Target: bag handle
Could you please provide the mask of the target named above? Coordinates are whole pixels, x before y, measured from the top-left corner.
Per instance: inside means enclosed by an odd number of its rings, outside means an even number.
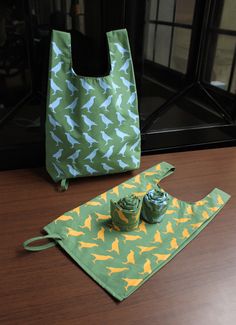
[[[26,240],[23,244],[24,249],[25,249],[29,251],[39,251],[47,249],[53,247],[57,245],[57,241],[56,240],[60,240],[62,239],[61,236],[60,236],[56,234],[51,234],[53,235],[48,235],[36,237]],[[54,239],[54,241],[48,243],[43,245],[35,246],[31,246],[28,244],[32,244],[30,243],[41,240],[46,238],[53,239]]]

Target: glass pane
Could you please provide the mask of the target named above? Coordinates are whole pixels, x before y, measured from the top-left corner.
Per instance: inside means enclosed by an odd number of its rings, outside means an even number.
[[[155,24],[147,24],[146,35],[145,55],[145,58],[153,61],[153,57],[154,41],[155,28]]]
[[[155,46],[155,56],[154,61],[165,66],[168,66],[169,56],[171,40],[171,27],[169,26],[158,25],[157,30]]]
[[[236,30],[236,1],[234,0],[225,0],[224,3],[223,10],[220,23],[220,28],[225,29]]]
[[[182,28],[174,28],[173,41],[172,49],[171,62],[170,66],[171,68],[180,72],[185,73],[187,68],[189,50],[191,35],[191,30]]]
[[[150,0],[148,1],[147,2],[147,7],[149,11],[148,19],[151,20],[156,20],[157,3],[157,0]]]
[[[177,0],[176,5],[175,22],[188,24],[192,24],[194,9],[195,4],[195,0]]]
[[[159,20],[164,21],[168,21],[172,22],[173,21],[174,7],[174,0],[160,0],[159,2],[158,19]]]
[[[228,86],[229,79],[232,66],[233,55],[236,42],[236,38],[230,36],[224,35],[219,35],[218,38],[215,53],[211,75],[211,84],[215,86],[226,90]],[[208,58],[209,62],[212,58]]]

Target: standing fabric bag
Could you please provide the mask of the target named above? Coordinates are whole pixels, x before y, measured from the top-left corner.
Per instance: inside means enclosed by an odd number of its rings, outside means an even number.
[[[86,77],[78,75],[74,72],[72,65],[71,42],[71,37],[69,33],[53,30],[50,54],[48,94],[46,125],[46,169],[55,182],[61,181],[61,186],[66,189],[68,185],[68,179],[78,177],[102,175],[123,172],[139,168],[140,164],[140,134],[138,108],[136,86],[128,38],[126,30],[122,29],[106,33],[109,48],[110,66],[110,71],[108,75],[103,77]]]

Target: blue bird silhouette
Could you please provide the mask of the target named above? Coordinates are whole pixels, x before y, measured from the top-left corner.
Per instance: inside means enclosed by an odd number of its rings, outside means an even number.
[[[89,101],[85,103],[82,107],[82,109],[85,108],[87,109],[88,113],[91,113],[90,109],[93,105],[95,100],[95,96],[93,96],[88,100]]]
[[[57,176],[55,177],[59,178],[61,176],[59,175],[64,175],[63,171],[54,163],[51,164],[54,166],[54,167],[57,173]]]
[[[58,123],[60,122],[57,122],[50,114],[48,115],[50,124],[53,126],[53,130],[55,131],[57,126],[60,127],[62,126]]]
[[[71,91],[71,95],[72,97],[77,90],[78,92],[78,89],[68,80],[65,81],[67,85],[67,88]]]
[[[138,159],[133,155],[132,154],[131,158],[133,162],[136,166],[136,168],[137,168],[140,162],[140,160]]]
[[[59,158],[61,158],[62,154],[64,149],[59,149],[54,155],[53,153],[53,158],[55,158],[59,163]]]
[[[115,169],[105,163],[102,163],[102,166],[106,172],[107,173],[108,173],[113,170]]]
[[[50,132],[52,139],[56,142],[56,146],[59,146],[59,143],[63,143],[60,138],[55,135],[54,132],[50,131]]]
[[[75,143],[76,144],[80,144],[80,142],[74,138],[67,132],[65,134],[69,143],[71,144],[71,148],[74,148]]]
[[[140,141],[140,139],[139,139],[130,147],[130,151],[135,151],[136,147],[139,145]]]
[[[61,56],[62,52],[55,42],[52,42],[52,47],[54,52],[56,56],[56,59],[60,54]]]
[[[136,137],[139,137],[140,133],[140,129],[137,127],[133,125],[129,126],[133,129],[136,135]]]
[[[136,94],[134,91],[129,98],[127,104],[130,104],[133,108],[133,102],[134,102],[136,98]]]
[[[125,120],[125,119],[121,114],[120,112],[116,112],[117,118],[119,122],[119,126],[123,125],[122,124]]]
[[[116,134],[118,137],[122,139],[122,143],[124,141],[125,137],[129,137],[129,134],[125,133],[121,131],[117,128],[115,128]]]
[[[86,141],[90,144],[89,148],[91,148],[93,144],[94,143],[98,143],[95,139],[88,135],[88,133],[84,132],[83,133],[84,136]]]
[[[96,156],[97,152],[99,149],[97,148],[95,149],[86,157],[85,156],[85,160],[90,160],[91,163],[93,163],[93,160]]]
[[[106,159],[110,160],[110,156],[111,157],[113,153],[114,145],[112,145],[105,154],[104,154],[102,158],[108,158]]]
[[[107,145],[109,140],[111,140],[113,139],[109,136],[103,131],[101,131],[101,134],[104,141],[106,142],[105,145]]]
[[[136,124],[137,119],[138,121],[139,116],[138,115],[133,113],[133,112],[130,111],[132,110],[128,110],[128,114],[131,118],[132,119],[133,119]]]
[[[120,86],[119,86],[115,83],[112,81],[111,83],[114,90],[116,92],[117,89],[120,89]]]
[[[64,108],[67,109],[65,110],[70,109],[73,115],[74,112],[75,107],[76,108],[78,101],[79,98],[78,97],[76,98],[66,107]]]
[[[127,164],[121,160],[120,159],[118,160],[117,161],[119,165],[123,170],[127,167],[128,167],[128,164]]]
[[[53,96],[54,94],[55,96],[58,91],[62,92],[62,89],[55,83],[53,79],[50,79],[50,84],[51,88],[53,91]]]
[[[75,177],[81,174],[80,173],[80,172],[75,169],[69,164],[67,164],[68,169],[70,174]]]
[[[116,101],[116,106],[120,109],[121,108],[122,98],[122,94],[119,94],[119,95]]]
[[[89,94],[90,91],[95,89],[87,82],[83,79],[80,79],[81,84],[82,86],[86,91],[86,95]]]
[[[108,98],[98,107],[103,108],[104,106],[105,111],[108,111],[107,107],[111,104],[112,99],[112,95],[108,96]]]
[[[108,85],[105,81],[100,78],[99,79],[98,81],[100,86],[104,91],[103,94],[104,94],[108,91],[106,90],[112,89],[110,85]]]
[[[120,78],[122,81],[124,85],[125,86],[126,86],[128,91],[129,91],[131,86],[135,86],[135,85],[123,77],[120,77]]]
[[[79,127],[79,126],[74,120],[73,121],[69,115],[65,115],[66,121],[67,119],[67,124],[71,127],[70,131],[74,131],[74,127]]]
[[[92,175],[93,174],[99,172],[88,165],[86,164],[84,165],[88,173]]]
[[[106,129],[107,129],[109,125],[109,124],[113,124],[114,123],[103,114],[101,113],[99,114],[102,120],[102,121],[106,126],[105,130]]]
[[[130,62],[129,64],[130,59],[129,57],[121,67],[119,70],[119,71],[123,71],[125,74],[129,74],[127,72],[128,67],[129,69]]]
[[[125,143],[125,144],[121,149],[119,152],[119,155],[122,155],[124,157],[126,156],[124,155],[127,148],[127,143]]]
[[[62,62],[60,62],[51,69],[51,72],[53,72],[55,77],[58,77],[57,74],[61,69],[61,68],[64,63],[65,62],[60,61]]]
[[[52,109],[53,114],[54,112],[55,114],[55,109],[58,108],[62,99],[62,97],[59,97],[54,101],[48,106]]]
[[[112,60],[111,65],[111,71],[114,71],[114,68],[116,64],[116,60]]]
[[[92,127],[93,126],[97,126],[97,124],[95,123],[86,116],[87,115],[82,114],[82,118],[83,118],[85,124],[89,127],[88,131],[90,131]]]
[[[121,46],[119,43],[114,43],[114,44],[119,52],[122,54],[122,58],[123,57],[125,53],[129,53],[129,51]]]
[[[73,154],[66,158],[72,160],[73,165],[78,158],[80,154],[81,150],[76,150]]]

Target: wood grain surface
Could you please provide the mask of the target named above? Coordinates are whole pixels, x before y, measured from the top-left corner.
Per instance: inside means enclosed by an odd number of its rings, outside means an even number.
[[[236,323],[236,185],[236,148],[231,148],[209,150],[146,156],[142,157],[142,165],[138,171],[110,176],[79,179],[71,183],[68,192],[58,193],[55,186],[43,169],[14,170],[0,173],[0,230],[1,234],[0,259],[0,292],[1,296],[0,313],[0,324],[80,324],[112,325],[119,324],[196,325],[230,325]],[[176,171],[160,183],[169,193],[185,201],[195,201],[201,199],[215,187],[219,187],[233,196],[225,207],[207,227],[180,253],[133,294],[122,302],[117,302],[83,271],[59,248],[53,248],[37,253],[25,252],[21,245],[24,240],[39,235],[43,227],[58,216],[121,182],[161,161],[166,161],[176,166]]]

